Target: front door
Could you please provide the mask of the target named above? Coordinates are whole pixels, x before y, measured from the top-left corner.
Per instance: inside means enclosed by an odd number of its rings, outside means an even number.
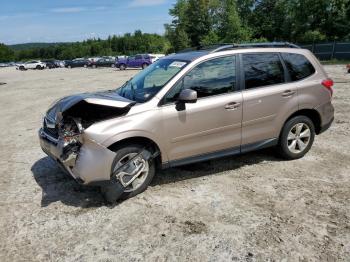
[[[216,58],[203,62],[195,67],[180,80],[170,91],[164,98],[164,104],[161,108],[164,137],[166,139],[168,156],[170,161],[179,160],[185,160],[186,158],[199,156],[211,153],[215,153],[227,149],[240,150],[241,134],[242,106],[242,93],[237,89],[236,72],[236,56],[231,55],[223,57]],[[185,110],[179,111],[176,108],[175,103],[180,91],[187,88],[197,91],[198,101],[193,104],[186,104]]]

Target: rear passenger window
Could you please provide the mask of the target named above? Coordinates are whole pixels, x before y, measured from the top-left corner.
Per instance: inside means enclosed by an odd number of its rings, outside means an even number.
[[[282,56],[290,75],[292,81],[296,81],[301,80],[315,73],[315,69],[313,66],[303,55],[299,54],[286,53],[282,53]]]
[[[283,67],[278,54],[270,53],[257,53],[255,54],[243,54],[243,63],[245,78],[245,89],[249,89],[266,86],[278,84],[285,82],[284,71]]]

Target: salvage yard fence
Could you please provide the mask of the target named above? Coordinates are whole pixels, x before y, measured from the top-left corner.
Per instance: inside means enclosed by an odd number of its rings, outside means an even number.
[[[350,60],[350,42],[329,42],[327,43],[316,43],[305,45],[301,44],[299,45],[303,48],[308,49],[314,53],[318,59],[323,60],[330,60],[334,59],[341,60]]]

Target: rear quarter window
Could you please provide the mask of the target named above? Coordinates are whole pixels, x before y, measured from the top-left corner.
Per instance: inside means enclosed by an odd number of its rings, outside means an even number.
[[[282,57],[285,63],[290,75],[292,81],[298,81],[306,78],[314,74],[315,73],[315,69],[308,59],[303,55],[299,54],[285,53],[281,53]]]

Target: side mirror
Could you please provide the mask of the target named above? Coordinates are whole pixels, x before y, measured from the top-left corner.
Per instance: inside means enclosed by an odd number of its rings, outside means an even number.
[[[193,90],[189,89],[185,89],[181,91],[178,98],[178,102],[181,103],[196,103],[197,101],[197,92]]]

